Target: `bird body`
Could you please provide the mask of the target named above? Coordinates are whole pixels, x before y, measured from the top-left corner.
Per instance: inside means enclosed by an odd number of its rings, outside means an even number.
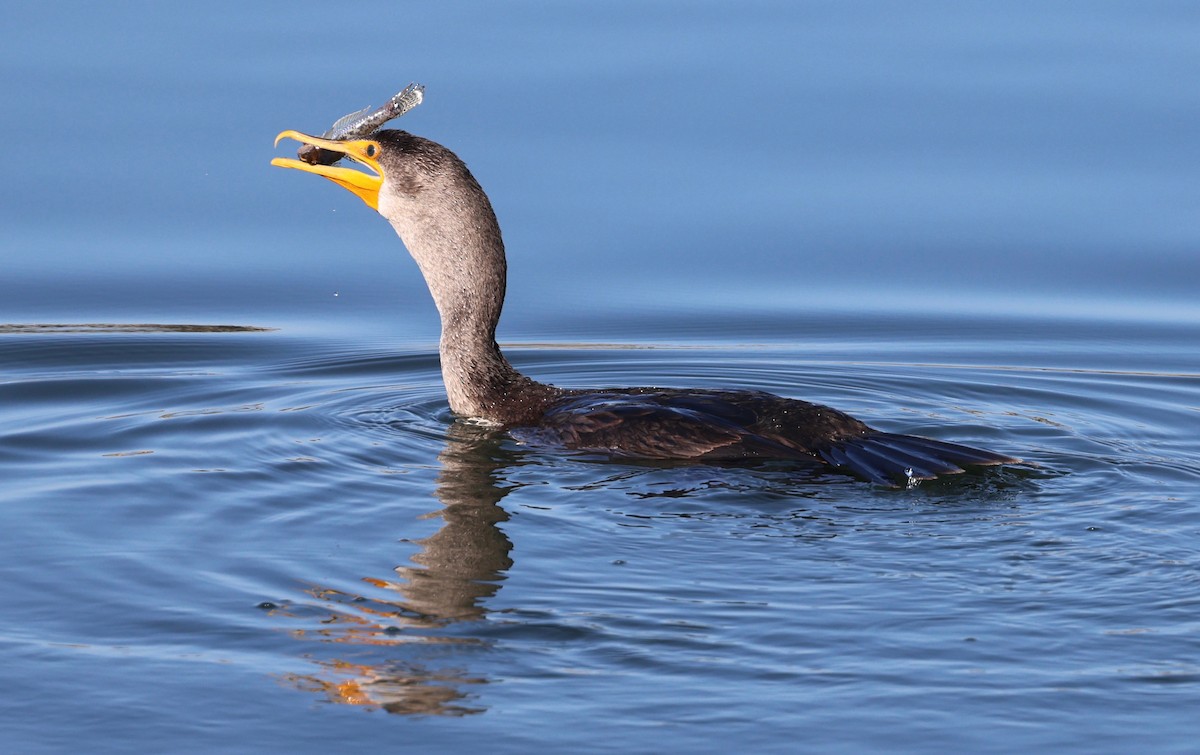
[[[376,173],[276,157],[273,164],[319,174],[352,191],[389,221],[420,268],[441,317],[440,358],[449,405],[456,414],[492,422],[528,442],[628,458],[715,461],[747,459],[785,459],[830,465],[885,485],[963,471],[963,466],[1014,463],[1011,457],[940,441],[881,432],[836,409],[759,391],[648,388],[567,389],[541,383],[517,371],[503,355],[494,337],[505,298],[506,260],[501,232],[489,198],[459,157],[436,142],[398,130],[380,130],[365,139],[329,140],[286,130],[276,139],[295,138],[307,146],[342,153]]]

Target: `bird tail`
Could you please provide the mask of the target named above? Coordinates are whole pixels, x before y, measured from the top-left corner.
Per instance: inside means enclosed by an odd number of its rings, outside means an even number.
[[[899,486],[915,480],[928,480],[942,475],[962,473],[965,467],[1018,463],[1017,459],[988,451],[962,445],[907,435],[887,433],[873,433],[844,439],[818,452],[824,460],[835,467],[845,470],[876,483],[889,486]]]

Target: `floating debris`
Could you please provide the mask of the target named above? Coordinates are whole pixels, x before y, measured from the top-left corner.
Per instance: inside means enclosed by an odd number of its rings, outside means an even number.
[[[108,333],[224,333],[247,332],[270,332],[277,329],[267,327],[232,325],[127,323],[0,323],[0,335],[17,334],[48,334],[59,333],[63,334]]]

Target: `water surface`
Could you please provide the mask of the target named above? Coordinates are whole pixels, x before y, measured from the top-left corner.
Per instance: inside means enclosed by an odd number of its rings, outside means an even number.
[[[432,750],[811,751],[1189,751],[1200,732],[1200,517],[1198,241],[1196,12],[1190,4],[807,4],[620,3],[591,6],[459,3],[355,6],[367,24],[322,26],[323,6],[210,4],[198,9],[15,11],[0,52],[13,108],[37,127],[0,207],[5,268],[0,280],[1,646],[0,741],[11,751],[324,751],[346,745]],[[882,428],[993,448],[1027,463],[894,490],[783,463],[723,466],[630,463],[550,453],[454,419],[441,391],[434,307],[392,230],[353,197],[313,177],[269,168],[272,137],[285,127],[319,132],[338,116],[388,95],[412,79],[427,83],[427,101],[402,124],[458,150],[493,197],[510,250],[510,296],[500,336],[515,365],[554,384],[749,387],[833,405]]]

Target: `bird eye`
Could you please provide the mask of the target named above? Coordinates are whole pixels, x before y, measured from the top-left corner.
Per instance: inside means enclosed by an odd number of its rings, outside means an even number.
[[[375,157],[378,151],[376,145],[372,143],[373,144],[368,144],[365,148],[365,152],[366,156],[371,157]]]

